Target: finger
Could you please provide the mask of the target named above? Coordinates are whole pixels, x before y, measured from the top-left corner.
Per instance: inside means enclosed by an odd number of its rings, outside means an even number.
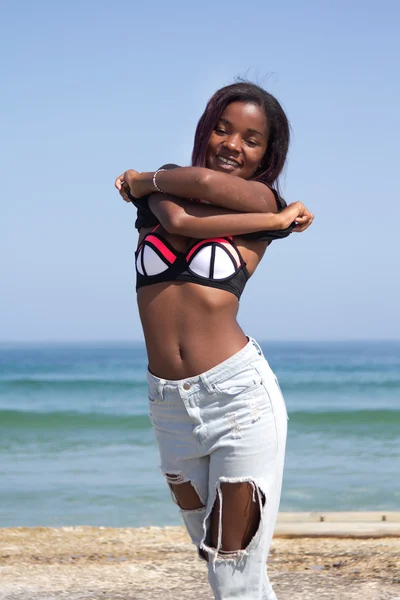
[[[294,230],[294,231],[298,231],[302,230],[307,227],[311,224],[311,220],[307,218],[296,218],[295,222],[296,226]]]
[[[128,190],[130,189],[123,183],[119,192],[120,195],[124,200],[129,201]]]
[[[126,181],[122,180],[121,183],[121,190],[125,192],[129,191],[129,186]]]
[[[299,226],[294,227],[292,231],[295,232],[302,232],[308,228],[311,223],[312,222],[306,222],[308,223],[297,225]]]
[[[122,185],[123,185],[124,181],[124,178],[125,172],[118,177],[117,178],[115,182],[115,187],[119,190],[120,190]]]
[[[129,202],[131,201],[127,194],[126,193],[126,192],[121,191],[120,194],[123,199],[125,202]]]

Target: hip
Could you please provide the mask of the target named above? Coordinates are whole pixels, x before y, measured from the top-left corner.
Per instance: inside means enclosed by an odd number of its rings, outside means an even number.
[[[285,402],[277,379],[264,356],[260,347],[254,339],[247,337],[247,342],[243,348],[219,364],[204,372],[193,376],[175,380],[160,378],[148,371],[147,375],[148,383],[150,408],[154,412],[155,407],[159,406],[166,419],[169,412],[177,417],[180,410],[203,419],[215,419],[227,412],[238,414],[249,409],[254,412],[253,417],[257,416],[257,412],[264,409],[271,410],[278,414],[281,421],[283,416],[287,421],[287,414]]]

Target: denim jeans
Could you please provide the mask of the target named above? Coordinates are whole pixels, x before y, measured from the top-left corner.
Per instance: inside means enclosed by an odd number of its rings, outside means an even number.
[[[161,379],[148,372],[150,414],[161,456],[161,468],[169,484],[191,482],[204,508],[180,511],[189,534],[201,554],[208,556],[208,579],[217,600],[277,600],[267,576],[266,563],[278,512],[281,490],[287,429],[287,415],[285,403],[277,380],[257,343],[251,337],[246,346],[236,354],[205,373],[179,381]],[[246,548],[233,553],[224,553],[222,547],[222,523],[220,518],[217,547],[211,547],[209,533],[210,517],[217,495],[223,512],[223,497],[220,483],[248,482],[253,488],[253,500],[260,504],[260,523],[257,531]]]

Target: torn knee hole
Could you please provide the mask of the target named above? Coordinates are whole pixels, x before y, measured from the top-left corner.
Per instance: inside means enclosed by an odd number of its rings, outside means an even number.
[[[217,554],[218,558],[227,560],[230,559],[235,559],[242,555],[245,551],[245,549],[239,549],[241,550],[231,551],[219,550]]]
[[[179,473],[173,474],[166,473],[165,476],[168,484],[178,484],[176,485],[182,484],[189,481],[189,480]]]
[[[183,510],[189,511],[192,510],[196,510],[204,508],[205,506],[194,484],[180,473],[166,473],[165,476],[171,491],[172,497],[175,503]]]
[[[265,495],[258,485],[251,480],[243,481],[224,481],[218,483],[215,500],[208,523],[206,542],[215,552],[219,558],[224,559],[239,558],[245,551],[260,529],[263,511],[266,501]]]

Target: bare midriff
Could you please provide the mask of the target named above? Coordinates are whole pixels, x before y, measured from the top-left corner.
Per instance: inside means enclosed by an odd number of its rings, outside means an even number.
[[[238,309],[238,300],[231,292],[205,287],[194,283],[178,282],[169,282],[143,287],[138,291],[138,303],[146,344],[150,371],[155,375],[164,379],[177,380],[200,374],[219,364],[243,348],[248,341],[236,320]]]
[[[138,290],[137,299],[147,350],[150,373],[164,379],[178,380],[195,376],[209,370],[235,354],[247,344],[248,339],[237,321],[239,302],[235,295],[227,291],[186,282],[165,282],[142,287]],[[239,248],[251,274],[258,263],[260,252],[240,244]],[[183,251],[189,246],[189,240],[165,235],[177,250]],[[261,253],[266,249],[264,244]]]

